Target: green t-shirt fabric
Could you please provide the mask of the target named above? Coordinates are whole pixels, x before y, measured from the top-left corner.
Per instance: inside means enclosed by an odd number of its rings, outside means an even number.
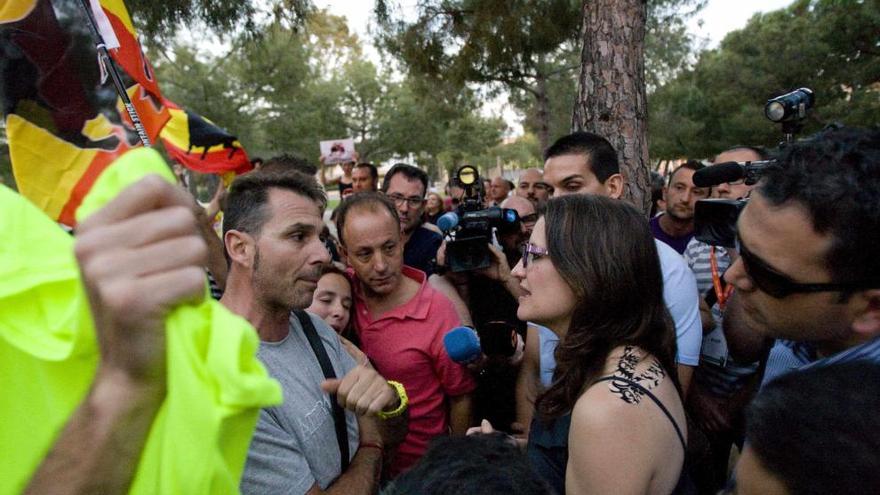
[[[90,388],[100,358],[89,305],[73,252],[74,239],[26,199],[0,185],[0,389],[0,495],[21,492]],[[208,296],[201,304],[177,306],[166,319],[167,395],[151,427],[129,494],[219,494],[236,493],[260,408],[281,403],[282,391],[255,356],[259,343],[255,329]],[[100,175],[76,215],[80,221],[115,197],[121,190],[149,174],[157,174],[174,184],[174,177],[156,151],[142,148],[126,153]]]

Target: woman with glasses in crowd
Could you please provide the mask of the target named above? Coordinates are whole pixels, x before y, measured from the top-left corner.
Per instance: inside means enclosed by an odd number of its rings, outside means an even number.
[[[539,396],[526,450],[535,468],[560,494],[633,493],[665,494],[682,491],[681,477],[686,445],[686,422],[675,371],[675,334],[662,297],[662,277],[655,245],[642,214],[626,203],[592,195],[573,195],[549,200],[513,272],[525,294],[519,298],[518,318],[548,327],[561,338],[555,354],[557,365],[551,386]]]

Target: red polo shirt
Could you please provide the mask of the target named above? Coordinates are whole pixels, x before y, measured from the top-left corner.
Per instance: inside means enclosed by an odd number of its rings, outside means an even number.
[[[439,435],[447,434],[449,422],[446,396],[456,396],[469,393],[477,386],[468,370],[450,359],[443,346],[443,336],[450,330],[460,325],[460,320],[451,302],[427,283],[425,273],[404,265],[401,274],[421,284],[417,294],[405,304],[389,311],[374,320],[365,302],[361,285],[351,270],[349,272],[354,290],[354,323],[363,350],[371,360],[379,373],[387,379],[400,382],[405,386],[409,399],[409,431],[389,469],[391,476],[396,476],[410,467],[423,455],[430,440]]]

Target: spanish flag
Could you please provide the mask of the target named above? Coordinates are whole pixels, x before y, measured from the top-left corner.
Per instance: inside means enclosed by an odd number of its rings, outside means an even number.
[[[246,173],[253,168],[247,155],[237,138],[207,119],[189,111],[183,109],[166,99],[163,104],[169,109],[171,118],[161,132],[160,136],[167,152],[170,157],[188,168],[201,173],[222,174],[232,172],[236,174]]]
[[[75,225],[74,212],[99,175],[117,157],[140,144],[138,136],[103,67],[98,63],[95,41],[87,27],[89,22],[81,0],[19,0],[3,3],[0,9],[0,90],[14,175],[20,192],[56,221],[71,226]],[[129,17],[121,0],[90,0],[90,6],[98,19],[99,29],[110,47],[111,56],[122,69],[128,93],[151,139],[155,140],[169,117],[150,66],[137,43]]]

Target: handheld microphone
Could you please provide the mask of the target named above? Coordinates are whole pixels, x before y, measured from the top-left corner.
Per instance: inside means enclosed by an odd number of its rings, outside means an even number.
[[[712,187],[723,183],[732,182],[742,179],[745,174],[745,168],[740,164],[736,162],[725,162],[723,163],[715,164],[704,168],[695,172],[692,177],[694,185],[698,187]]]
[[[447,212],[439,217],[436,224],[439,229],[443,232],[448,232],[453,229],[458,225],[459,221],[459,216],[454,212]]]
[[[445,349],[448,354],[453,361],[460,364],[469,364],[478,360],[482,356],[482,351],[479,338],[475,330],[468,327],[460,326],[451,330],[444,336],[443,341]]]

